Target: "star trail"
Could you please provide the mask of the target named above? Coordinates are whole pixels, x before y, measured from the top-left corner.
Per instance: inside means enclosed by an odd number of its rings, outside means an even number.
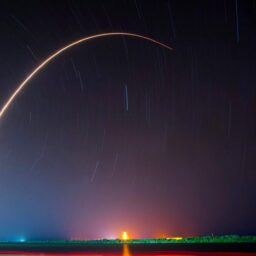
[[[159,0],[57,1],[0,1],[0,8],[0,190],[0,240],[24,241],[34,239],[94,239],[119,237],[124,230],[131,238],[198,236],[196,235],[255,234],[256,162],[255,158],[256,132],[255,112],[256,108],[255,43],[256,4],[254,0],[193,1]]]

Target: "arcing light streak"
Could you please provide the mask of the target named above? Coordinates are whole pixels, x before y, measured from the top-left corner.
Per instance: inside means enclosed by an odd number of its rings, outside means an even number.
[[[55,52],[51,55],[37,67],[33,70],[17,88],[9,98],[3,106],[0,111],[0,120],[4,114],[7,110],[16,97],[26,85],[35,75],[37,73],[52,60],[63,52],[70,48],[83,42],[98,38],[112,36],[125,36],[134,37],[146,40],[161,46],[169,50],[172,50],[172,48],[160,42],[148,37],[137,34],[122,32],[112,32],[108,33],[104,33],[98,34],[83,38],[67,45]]]

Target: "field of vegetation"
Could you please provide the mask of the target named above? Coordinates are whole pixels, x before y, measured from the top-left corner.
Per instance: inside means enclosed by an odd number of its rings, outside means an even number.
[[[97,244],[101,245],[110,244],[121,244],[125,243],[132,244],[151,244],[186,243],[256,243],[256,236],[248,236],[228,235],[222,236],[207,236],[197,237],[175,238],[171,238],[149,239],[130,239],[125,241],[120,239],[115,239],[109,240],[110,239],[91,240],[63,240],[35,241],[14,242],[10,241],[0,241],[0,245],[13,243],[18,244],[29,244],[27,243],[36,244],[82,244],[80,245],[87,244]]]

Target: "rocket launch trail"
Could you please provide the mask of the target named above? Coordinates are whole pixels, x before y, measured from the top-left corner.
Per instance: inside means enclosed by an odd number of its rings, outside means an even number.
[[[0,110],[0,119],[1,119],[12,103],[19,94],[33,77],[42,69],[52,60],[59,55],[65,51],[72,47],[91,40],[99,38],[108,37],[119,36],[123,36],[132,37],[145,40],[165,48],[169,50],[173,49],[167,45],[160,42],[149,37],[138,34],[123,32],[110,32],[108,33],[102,33],[82,38],[67,45],[58,50],[52,54],[33,70],[17,87],[11,95],[4,104]]]

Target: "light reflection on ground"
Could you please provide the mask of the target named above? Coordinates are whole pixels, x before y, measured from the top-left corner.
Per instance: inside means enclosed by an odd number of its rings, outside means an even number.
[[[158,251],[148,252],[138,252],[134,253],[130,252],[130,250],[128,244],[124,244],[122,252],[118,253],[108,252],[65,252],[54,253],[30,252],[14,252],[9,251],[1,252],[0,250],[0,256],[6,255],[7,256],[256,256],[256,252],[201,252],[184,252],[162,251],[156,252]]]
[[[126,247],[121,254],[119,253],[97,253],[93,252],[93,253],[88,252],[84,253],[71,253],[73,252],[67,253],[24,253],[20,252],[15,253],[11,252],[0,252],[0,255],[13,256],[256,256],[256,253],[231,252],[159,252],[135,253],[131,254],[128,247]]]

